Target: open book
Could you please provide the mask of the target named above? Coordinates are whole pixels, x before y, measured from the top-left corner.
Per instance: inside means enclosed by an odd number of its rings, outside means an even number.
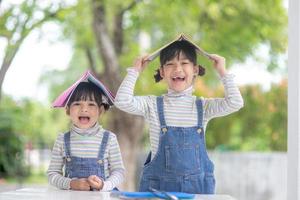
[[[160,52],[171,44],[175,42],[176,41],[180,41],[184,40],[188,42],[195,47],[196,51],[202,55],[208,58],[210,58],[210,54],[205,51],[197,45],[190,40],[186,35],[182,34],[180,34],[177,38],[170,42],[154,52],[149,55],[146,60],[150,61],[154,60],[158,55],[159,57]]]
[[[81,82],[90,82],[94,84],[99,88],[99,92],[103,93],[101,94],[105,96],[106,96],[108,102],[107,102],[111,107],[113,104],[114,100],[114,96],[111,91],[107,89],[105,85],[100,81],[88,70],[70,87],[60,94],[55,100],[52,104],[52,107],[65,107],[76,88]]]

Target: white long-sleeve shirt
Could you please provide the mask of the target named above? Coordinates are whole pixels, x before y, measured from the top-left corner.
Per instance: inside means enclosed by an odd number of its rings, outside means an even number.
[[[157,111],[156,96],[152,95],[146,96],[134,96],[134,89],[139,73],[132,68],[128,68],[128,73],[121,85],[117,93],[115,100],[115,106],[124,111],[133,114],[143,116],[149,124],[150,146],[152,153],[152,158],[156,155],[158,147],[159,141],[160,126],[159,117]],[[193,89],[193,85],[191,87],[182,92],[178,93],[169,90],[168,93],[163,95],[164,99],[164,111],[166,123],[167,126],[187,127],[196,126],[197,124],[197,108],[195,102],[197,97],[192,95]],[[233,75],[227,74],[221,78],[221,80],[225,89],[225,98],[206,98],[200,97],[203,101],[204,115],[203,121],[204,131],[209,120],[213,118],[227,115],[236,111],[243,107],[243,100],[239,90],[233,80]]]
[[[98,157],[99,150],[105,130],[100,125],[96,124],[95,126],[85,131],[76,127],[72,126],[70,132],[70,151],[72,156],[87,158],[94,158]],[[101,191],[107,191],[111,190],[119,185],[123,182],[125,170],[122,159],[118,142],[115,134],[109,131],[109,139],[105,151],[104,155],[104,159],[105,179],[103,187]],[[64,138],[64,133],[58,135],[52,151],[52,155],[49,167],[47,172],[49,183],[61,189],[70,189],[70,183],[72,179],[64,176],[63,175],[64,160],[66,155],[65,151]]]

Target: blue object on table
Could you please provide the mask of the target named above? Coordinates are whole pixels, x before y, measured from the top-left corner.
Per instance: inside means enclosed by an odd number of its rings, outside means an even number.
[[[169,199],[169,197],[162,193],[144,192],[131,192],[119,191],[121,192],[116,191],[112,191],[112,195],[115,196],[127,198],[156,198]],[[180,192],[167,192],[167,193],[175,196],[179,199],[194,199],[195,195],[196,194],[192,194]]]
[[[164,191],[155,189],[156,188],[149,187],[149,189],[153,194],[159,198],[161,198],[161,195],[164,195],[164,199],[165,198],[169,200],[179,200],[179,199],[178,197],[174,195],[169,193],[169,192]]]

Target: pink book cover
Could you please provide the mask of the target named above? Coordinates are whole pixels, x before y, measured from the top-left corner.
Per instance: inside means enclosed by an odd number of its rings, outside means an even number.
[[[110,105],[112,106],[114,101],[114,96],[111,91],[106,88],[105,85],[94,76],[93,77],[92,73],[88,70],[71,86],[63,92],[56,98],[52,104],[52,107],[56,108],[57,107],[65,107],[71,96],[76,88],[79,84],[80,82],[84,82],[88,81],[94,83],[108,99]]]

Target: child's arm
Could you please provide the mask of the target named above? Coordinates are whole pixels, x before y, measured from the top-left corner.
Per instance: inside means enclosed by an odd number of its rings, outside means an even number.
[[[111,133],[110,136],[110,141],[108,147],[108,163],[110,167],[109,168],[109,177],[103,182],[103,186],[101,190],[102,191],[108,191],[112,190],[116,187],[117,187],[124,181],[125,171],[119,145],[116,137],[115,134]]]
[[[53,147],[51,159],[50,164],[47,171],[48,179],[49,183],[54,186],[61,189],[71,189],[70,185],[71,179],[63,176],[63,172],[62,170],[64,165],[63,150],[63,140],[64,134],[59,134],[57,138]]]
[[[134,67],[127,69],[128,73],[121,84],[116,95],[114,105],[120,109],[131,114],[146,116],[147,114],[148,107],[149,103],[151,100],[149,96],[134,96],[134,90],[135,84],[139,75],[146,66],[149,63],[142,60],[145,58],[141,57],[143,58],[139,58],[133,63]]]
[[[211,54],[212,61],[214,62],[214,67],[216,71],[217,71],[224,86],[225,92],[225,97],[223,98],[206,98],[204,102],[205,114],[205,118],[208,120],[212,118],[217,117],[224,116],[239,110],[239,109],[243,107],[244,104],[243,99],[239,90],[237,86],[234,82],[233,79],[233,75],[229,74],[227,74],[225,67],[225,58],[222,57],[214,54]]]
[[[213,63],[213,66],[218,73],[220,77],[223,77],[227,72],[225,67],[226,63],[225,65],[226,61],[225,58],[220,56],[216,54],[210,54],[210,58]]]

